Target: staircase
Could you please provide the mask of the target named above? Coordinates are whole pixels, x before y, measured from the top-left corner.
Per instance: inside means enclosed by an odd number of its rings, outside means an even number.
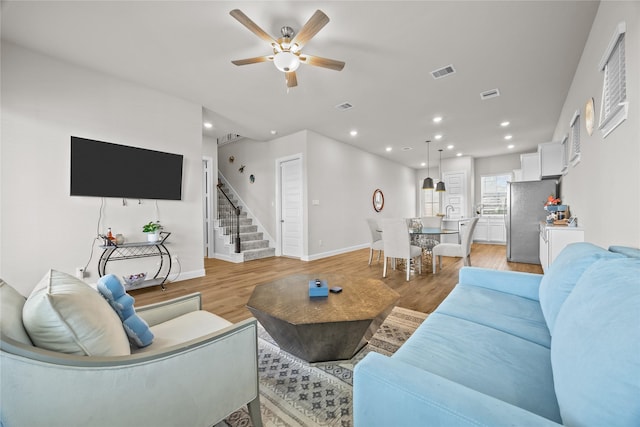
[[[264,239],[264,233],[258,230],[258,226],[253,224],[253,219],[248,216],[247,211],[240,206],[238,201],[234,194],[225,183],[218,184],[218,210],[214,226],[215,239],[215,251],[217,256],[223,259],[234,262],[242,262],[275,256],[275,249],[269,247],[269,240]],[[236,233],[236,220],[239,220],[240,244],[240,253],[235,252],[236,247],[235,243]],[[230,202],[235,206],[240,207],[241,211],[239,217],[236,216],[230,204]]]

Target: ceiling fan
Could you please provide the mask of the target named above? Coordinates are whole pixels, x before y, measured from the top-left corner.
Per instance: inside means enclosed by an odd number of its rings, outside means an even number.
[[[268,42],[273,50],[273,54],[263,56],[231,61],[238,66],[269,61],[273,61],[277,69],[285,73],[287,87],[297,87],[297,77],[295,72],[301,63],[322,67],[338,71],[342,70],[345,64],[344,62],[320,57],[303,54],[300,49],[329,22],[328,16],[318,9],[296,35],[290,26],[281,27],[281,37],[276,40],[264,31],[239,9],[233,9],[230,14],[252,32],[262,39]]]

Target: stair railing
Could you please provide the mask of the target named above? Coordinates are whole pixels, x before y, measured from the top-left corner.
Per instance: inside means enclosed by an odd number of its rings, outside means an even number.
[[[226,200],[226,202],[219,203],[218,208],[217,216],[219,220],[222,220],[223,224],[230,224],[230,231],[235,227],[235,253],[241,253],[240,226],[240,219],[241,207],[236,207],[229,197],[222,188],[222,184],[220,182],[217,186],[219,192],[223,195]]]

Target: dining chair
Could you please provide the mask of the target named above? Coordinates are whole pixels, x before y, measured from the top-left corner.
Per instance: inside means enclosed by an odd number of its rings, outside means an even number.
[[[409,228],[405,219],[401,218],[397,219],[385,219],[381,221],[382,232],[382,236],[384,244],[384,257],[383,278],[386,278],[387,266],[387,259],[392,257],[392,261],[397,258],[406,260],[406,279],[408,282],[410,278],[411,260],[414,260],[414,263],[417,267],[420,274],[422,273],[422,263],[421,261],[422,249],[417,246],[411,245],[410,241]],[[395,263],[391,266],[395,269]]]
[[[383,244],[382,235],[377,221],[373,218],[367,218],[367,222],[370,230],[371,238],[370,250],[369,259],[369,265],[371,265],[374,251],[378,250],[378,255],[377,259],[379,262],[381,253],[384,249]]]
[[[441,243],[433,247],[432,252],[432,259],[433,273],[436,274],[436,258],[438,259],[439,267],[442,270],[442,256],[457,257],[461,257],[465,266],[470,266],[471,262],[470,255],[473,233],[479,218],[474,216],[469,222],[460,222],[460,244],[448,243]]]

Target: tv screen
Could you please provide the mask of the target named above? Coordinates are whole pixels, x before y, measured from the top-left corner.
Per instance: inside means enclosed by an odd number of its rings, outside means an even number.
[[[104,142],[71,136],[71,167],[70,196],[87,196],[150,199],[181,200],[183,156],[175,154]]]

